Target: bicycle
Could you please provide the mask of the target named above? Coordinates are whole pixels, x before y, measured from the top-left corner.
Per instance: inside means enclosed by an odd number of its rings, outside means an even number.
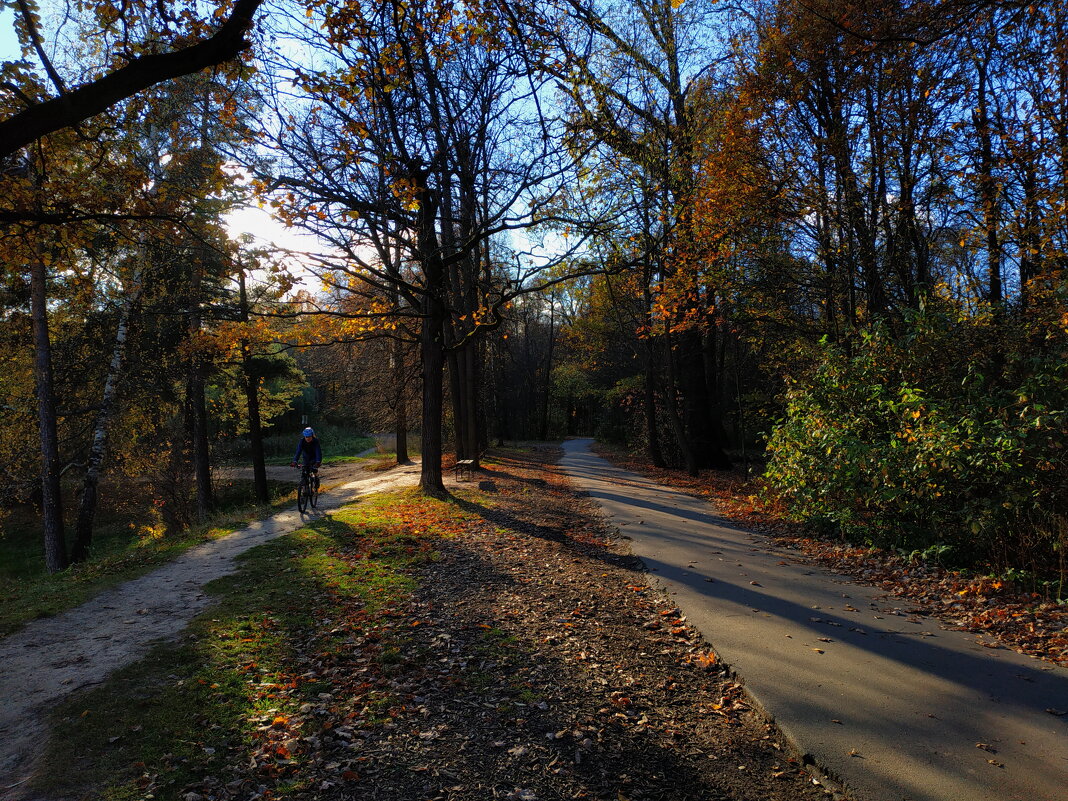
[[[297,492],[297,505],[300,513],[305,513],[309,506],[313,509],[317,507],[320,483],[316,470],[303,464]]]

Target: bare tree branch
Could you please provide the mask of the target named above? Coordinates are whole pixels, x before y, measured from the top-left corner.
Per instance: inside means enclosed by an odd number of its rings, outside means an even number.
[[[44,136],[71,127],[104,111],[115,104],[161,82],[223,63],[235,57],[249,46],[246,36],[253,22],[253,16],[264,0],[237,0],[228,19],[212,36],[196,44],[168,53],[152,54],[133,59],[126,65],[90,83],[84,84],[62,95],[26,109],[0,123],[0,160]]]

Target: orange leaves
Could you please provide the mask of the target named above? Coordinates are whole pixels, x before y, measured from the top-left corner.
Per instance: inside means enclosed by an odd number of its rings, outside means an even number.
[[[277,342],[279,338],[279,333],[271,322],[263,318],[258,318],[245,322],[221,322],[211,330],[200,330],[191,337],[187,347],[189,353],[209,357],[217,355],[234,357],[238,354],[242,343],[257,348]]]
[[[632,699],[619,691],[616,691],[610,694],[609,702],[618,709],[629,709],[633,704]]]
[[[956,593],[960,597],[965,597],[969,595],[982,596],[987,596],[995,594],[1001,591],[1005,585],[1001,580],[987,579],[985,578],[977,580],[970,584],[966,585]]]
[[[714,652],[710,651],[702,653],[690,654],[684,659],[684,663],[708,670],[715,668],[719,662]]]
[[[420,206],[420,196],[424,189],[411,180],[406,178],[397,178],[390,182],[389,190],[397,198],[402,201],[406,209],[410,211],[417,211]]]

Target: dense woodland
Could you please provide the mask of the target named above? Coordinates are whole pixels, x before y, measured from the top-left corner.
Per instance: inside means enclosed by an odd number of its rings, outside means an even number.
[[[651,463],[690,472],[751,468],[785,512],[829,533],[986,569],[1064,583],[1068,535],[1068,7],[1011,0],[783,1],[420,0],[237,2],[205,14],[205,4],[133,1],[122,4],[18,1],[8,12],[23,52],[2,63],[0,245],[3,249],[0,507],[38,507],[49,571],[91,555],[94,511],[112,486],[149,492],[175,529],[212,512],[214,466],[225,457],[257,465],[256,495],[266,501],[263,433],[295,433],[302,422],[398,433],[398,461],[419,452],[423,490],[441,493],[443,459],[476,458],[494,443],[587,434],[646,453]],[[314,253],[284,253],[232,232],[226,215],[246,204],[262,204],[287,225],[316,235]]]

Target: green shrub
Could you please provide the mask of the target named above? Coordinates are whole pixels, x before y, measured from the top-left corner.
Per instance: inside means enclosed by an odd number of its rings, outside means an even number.
[[[1063,562],[1065,520],[1068,516],[1068,472],[1064,450],[1068,437],[1068,339],[1062,320],[1030,310],[1027,316],[963,315],[946,308],[923,310],[903,322],[904,332],[893,335],[883,325],[863,334],[849,352],[839,345],[821,341],[815,368],[789,386],[786,415],[770,437],[767,480],[795,517],[837,531],[850,538],[881,546],[921,552],[937,545],[947,546],[958,561],[1053,571]]]

